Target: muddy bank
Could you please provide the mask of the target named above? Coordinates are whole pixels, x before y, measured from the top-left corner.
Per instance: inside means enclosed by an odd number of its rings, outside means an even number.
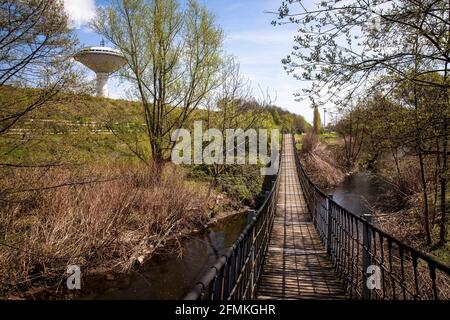
[[[65,275],[57,285],[50,287],[41,287],[34,288],[20,295],[10,296],[9,299],[26,299],[37,300],[60,299],[180,299],[188,292],[204,273],[228,247],[232,245],[245,226],[247,220],[246,211],[222,212],[213,218],[200,230],[195,230],[181,236],[175,241],[168,242],[164,247],[158,248],[150,259],[141,265],[137,266],[125,273],[115,272],[109,269],[101,268],[82,270],[82,277],[81,290],[67,290]]]

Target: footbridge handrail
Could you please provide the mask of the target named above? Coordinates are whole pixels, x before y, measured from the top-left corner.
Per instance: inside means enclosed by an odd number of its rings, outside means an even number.
[[[268,246],[270,234],[274,220],[276,208],[276,201],[279,185],[279,173],[263,203],[258,210],[252,211],[253,217],[250,223],[247,225],[233,245],[226,253],[221,256],[187,295],[184,300],[230,300],[255,299],[258,286],[258,281],[261,275]],[[281,161],[282,146],[278,152],[279,156],[278,161]]]
[[[338,204],[329,196],[315,185],[308,176],[301,164],[298,151],[295,156],[297,172],[309,211],[312,215],[315,226],[347,293],[351,298],[364,299],[450,299],[450,267],[441,263],[430,255],[412,247],[377,227],[372,222],[371,215],[358,215],[347,210]],[[295,150],[295,140],[293,140]]]

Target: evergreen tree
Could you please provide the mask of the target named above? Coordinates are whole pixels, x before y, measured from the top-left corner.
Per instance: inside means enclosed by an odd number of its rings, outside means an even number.
[[[321,128],[321,122],[320,113],[317,106],[314,106],[313,126],[313,127],[315,135],[316,134],[320,134]]]

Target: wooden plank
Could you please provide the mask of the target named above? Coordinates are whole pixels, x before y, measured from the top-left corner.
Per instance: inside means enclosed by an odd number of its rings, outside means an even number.
[[[327,254],[309,214],[297,174],[291,135],[284,135],[283,153],[281,157],[280,180],[279,192],[277,196],[277,208],[265,263],[259,284],[258,299],[347,299],[342,284],[330,262]]]

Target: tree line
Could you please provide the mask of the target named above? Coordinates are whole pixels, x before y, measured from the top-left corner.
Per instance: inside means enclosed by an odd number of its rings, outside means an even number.
[[[292,52],[283,61],[286,70],[298,79],[312,83],[304,91],[297,94],[298,98],[309,98],[316,103],[322,104],[332,102],[342,116],[335,128],[345,140],[345,154],[349,165],[355,162],[362,150],[366,150],[372,163],[388,153],[394,159],[398,182],[411,173],[412,166],[417,167],[418,190],[422,195],[422,206],[418,219],[422,227],[425,240],[429,246],[433,241],[433,227],[438,225],[438,245],[447,242],[447,214],[449,210],[448,181],[449,136],[448,127],[450,112],[449,90],[450,36],[450,3],[446,1],[422,0],[392,0],[345,1],[327,0],[314,3],[289,0],[283,1],[276,15],[275,25],[289,23],[297,25],[299,29]]]

